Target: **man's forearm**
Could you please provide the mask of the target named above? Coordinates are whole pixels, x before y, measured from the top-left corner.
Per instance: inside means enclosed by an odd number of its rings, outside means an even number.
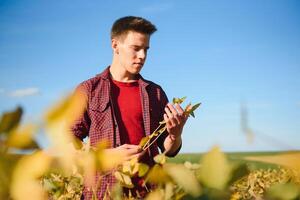
[[[164,143],[165,153],[168,156],[175,156],[174,154],[180,147],[182,143],[182,141],[181,136],[180,136],[176,138],[170,135],[168,135],[165,139]]]

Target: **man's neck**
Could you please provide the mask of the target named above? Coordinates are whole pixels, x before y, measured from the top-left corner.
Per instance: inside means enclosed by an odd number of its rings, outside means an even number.
[[[127,72],[124,68],[119,65],[115,63],[112,63],[109,69],[111,75],[113,80],[115,80],[121,82],[135,82],[137,79],[137,75],[134,75]]]

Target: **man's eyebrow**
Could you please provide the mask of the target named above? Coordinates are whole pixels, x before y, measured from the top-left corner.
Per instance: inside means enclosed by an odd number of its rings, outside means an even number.
[[[136,45],[130,45],[130,46],[138,48],[142,48],[142,46]],[[148,46],[146,46],[145,49],[147,49],[147,50],[151,48]]]

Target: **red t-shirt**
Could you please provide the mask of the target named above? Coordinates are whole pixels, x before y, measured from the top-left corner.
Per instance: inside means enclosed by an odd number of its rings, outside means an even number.
[[[138,82],[129,82],[129,83],[112,80],[112,98],[115,105],[114,108],[115,108],[116,116],[118,123],[120,134],[121,144],[133,144],[138,145],[141,139],[145,136],[143,124],[142,106],[141,102],[140,93]]]

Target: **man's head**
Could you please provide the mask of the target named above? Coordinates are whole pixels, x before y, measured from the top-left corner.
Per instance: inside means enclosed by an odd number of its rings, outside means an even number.
[[[149,44],[150,36],[157,30],[155,26],[150,22],[145,19],[138,17],[129,16],[118,19],[113,25],[111,31],[111,37],[113,53],[114,53],[113,64],[118,67],[118,69],[125,73],[123,74],[135,75],[139,73],[143,66],[145,62],[147,54],[147,50],[149,49]]]
[[[111,32],[111,39],[120,38],[118,37],[126,36],[129,31],[138,32],[147,35],[151,35],[157,30],[155,26],[149,21],[140,17],[130,16],[125,16],[127,17],[123,17],[115,21],[112,27]]]

